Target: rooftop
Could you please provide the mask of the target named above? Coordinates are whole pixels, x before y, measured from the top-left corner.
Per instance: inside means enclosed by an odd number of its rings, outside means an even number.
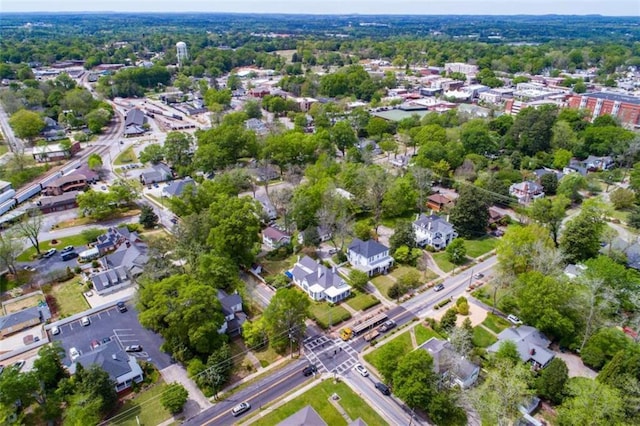
[[[593,92],[591,93],[586,93],[580,96],[602,99],[607,100],[617,102],[615,101],[629,103],[637,105],[640,105],[640,97],[610,92]]]

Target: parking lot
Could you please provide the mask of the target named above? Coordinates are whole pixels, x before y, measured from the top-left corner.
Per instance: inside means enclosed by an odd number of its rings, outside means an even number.
[[[89,315],[90,325],[82,326],[79,319],[63,325],[59,327],[60,333],[50,338],[54,341],[60,341],[65,351],[65,357],[62,362],[70,365],[69,349],[74,347],[84,354],[92,350],[91,342],[95,340],[99,342],[106,338],[116,341],[123,349],[127,346],[137,344],[142,346],[143,351],[129,354],[140,359],[152,362],[159,369],[163,369],[172,363],[170,356],[160,351],[160,347],[163,341],[160,336],[142,327],[137,320],[137,313],[131,303],[127,302],[127,312],[122,313],[117,310],[115,306],[99,312]]]

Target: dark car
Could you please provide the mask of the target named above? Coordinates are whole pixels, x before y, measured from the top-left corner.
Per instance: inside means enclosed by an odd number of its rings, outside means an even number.
[[[78,253],[74,252],[76,251],[73,251],[69,252],[63,253],[61,257],[63,261],[67,261],[75,258],[78,257]]]
[[[444,289],[444,285],[443,284],[439,284],[434,287],[434,291],[438,292]]]
[[[309,376],[317,372],[317,367],[314,365],[309,365],[303,369],[303,375],[305,376]]]
[[[388,320],[381,325],[378,330],[381,332],[385,332],[389,330],[390,330],[396,326],[396,323],[392,320]]]
[[[387,396],[391,395],[391,392],[388,386],[380,382],[376,382],[375,386],[382,394]]]
[[[122,313],[127,312],[127,308],[124,302],[120,301],[116,304],[118,311]]]
[[[104,337],[102,340],[102,344],[105,344],[111,341],[111,338],[109,337]]]

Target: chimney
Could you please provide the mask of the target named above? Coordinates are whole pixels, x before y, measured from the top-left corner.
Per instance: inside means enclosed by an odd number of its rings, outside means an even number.
[[[446,220],[448,223],[449,221],[449,219],[450,215],[447,215]]]
[[[530,356],[531,354],[532,356],[536,354],[536,352],[535,348],[531,348],[530,352]]]
[[[116,354],[114,354],[116,353],[112,354],[112,359],[117,361],[118,359]]]

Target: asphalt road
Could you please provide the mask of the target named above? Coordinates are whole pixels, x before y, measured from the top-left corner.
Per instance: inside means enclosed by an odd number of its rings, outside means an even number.
[[[308,381],[313,379],[313,377],[306,377],[302,374],[302,370],[308,361],[301,359],[291,364],[262,380],[242,390],[228,398],[215,404],[215,406],[184,422],[183,425],[194,426],[200,426],[213,425],[218,426],[231,425],[239,421],[248,414],[260,410],[262,406],[266,405],[280,398],[284,394]],[[251,409],[239,417],[233,417],[230,411],[233,407],[244,401],[251,403]]]

